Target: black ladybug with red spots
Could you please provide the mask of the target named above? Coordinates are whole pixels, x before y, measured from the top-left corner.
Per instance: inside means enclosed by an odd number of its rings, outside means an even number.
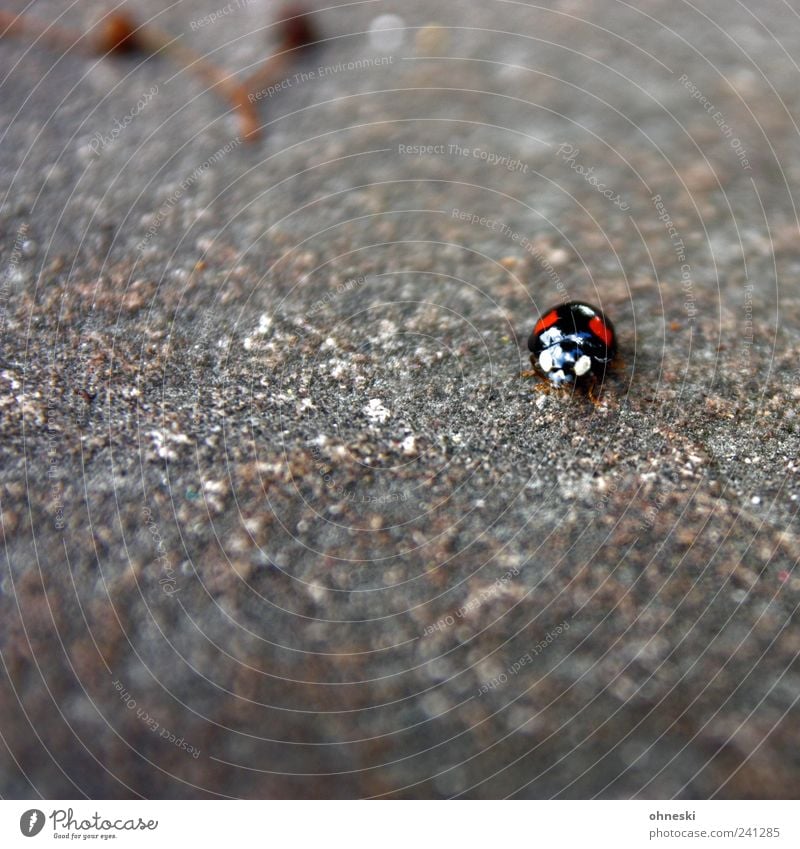
[[[608,367],[617,353],[616,336],[613,326],[600,309],[579,301],[572,301],[545,311],[536,323],[528,341],[532,365],[555,387],[568,388],[584,384],[602,383]]]

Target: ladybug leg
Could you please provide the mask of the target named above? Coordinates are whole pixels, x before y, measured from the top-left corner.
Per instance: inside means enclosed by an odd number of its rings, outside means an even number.
[[[537,370],[527,370],[520,372],[520,377],[527,379],[534,379],[536,382],[533,390],[541,393],[549,393],[554,385]]]
[[[536,379],[539,381],[544,381],[550,383],[542,375],[540,371],[536,368],[537,362],[535,357],[532,353],[530,356],[531,369],[520,372],[520,377],[526,379]]]
[[[588,396],[592,403],[597,407],[599,407],[601,403],[601,395],[603,384],[593,377],[588,389]]]
[[[535,361],[533,355],[531,355],[530,360],[532,368],[528,370],[524,370],[520,373],[520,377],[524,379],[541,379],[540,373],[536,370],[535,365]]]

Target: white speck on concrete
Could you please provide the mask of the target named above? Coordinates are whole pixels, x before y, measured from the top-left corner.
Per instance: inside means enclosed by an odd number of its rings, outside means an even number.
[[[372,398],[369,402],[362,410],[371,421],[383,424],[391,417],[390,411],[385,407],[382,400],[377,398]]]
[[[383,14],[374,18],[369,27],[369,42],[371,47],[380,51],[390,51],[395,50],[401,46],[405,37],[405,22],[400,16],[391,14]]]

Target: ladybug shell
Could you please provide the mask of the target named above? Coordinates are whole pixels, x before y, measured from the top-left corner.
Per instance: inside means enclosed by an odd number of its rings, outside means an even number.
[[[583,378],[593,377],[602,381],[607,367],[616,354],[616,338],[613,326],[601,310],[583,302],[573,301],[558,306],[544,312],[537,322],[530,336],[528,343],[534,363],[555,386],[574,385]]]

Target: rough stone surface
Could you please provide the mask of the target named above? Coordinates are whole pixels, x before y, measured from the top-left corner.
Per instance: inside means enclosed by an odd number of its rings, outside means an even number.
[[[793,797],[800,796],[798,622],[798,364],[800,308],[797,213],[800,20],[784,2],[555,2],[550,10],[517,3],[357,4],[318,13],[322,44],[288,70],[281,91],[258,101],[266,135],[255,144],[237,143],[238,124],[218,97],[162,59],[93,60],[13,39],[0,40],[1,445],[2,577],[0,584],[0,782],[3,796],[98,797]],[[584,397],[541,393],[518,373],[528,366],[524,343],[538,312],[568,296],[599,304],[616,321],[623,359],[596,406]],[[264,2],[198,24],[221,4],[146,2],[135,7],[243,77],[276,42]],[[68,9],[51,0],[34,6],[80,28],[106,7],[93,0]],[[407,30],[369,33],[375,15],[402,14]]]

